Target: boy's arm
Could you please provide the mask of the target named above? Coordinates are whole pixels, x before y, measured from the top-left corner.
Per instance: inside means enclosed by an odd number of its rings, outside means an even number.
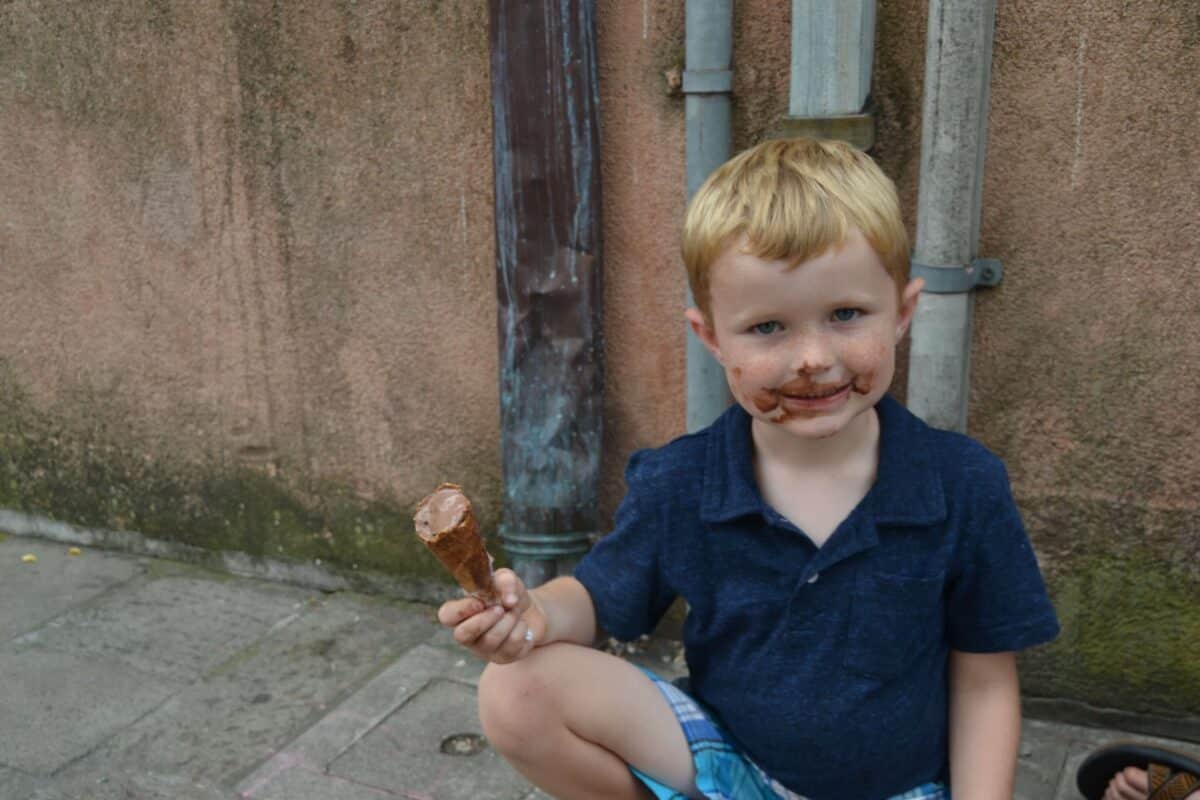
[[[1012,799],[1021,723],[1019,687],[1015,652],[973,653],[950,650],[950,758],[951,796],[957,800]]]
[[[596,613],[590,594],[581,582],[571,576],[562,576],[529,591],[533,609],[540,613],[544,621],[544,634],[536,639],[536,644],[541,645],[557,641],[566,641],[590,646],[594,644],[597,634]]]

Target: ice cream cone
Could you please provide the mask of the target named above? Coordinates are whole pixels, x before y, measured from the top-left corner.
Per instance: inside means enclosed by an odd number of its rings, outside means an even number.
[[[490,604],[500,601],[492,587],[492,558],[485,548],[470,502],[458,485],[444,483],[419,503],[414,519],[417,535],[446,568],[465,592]]]

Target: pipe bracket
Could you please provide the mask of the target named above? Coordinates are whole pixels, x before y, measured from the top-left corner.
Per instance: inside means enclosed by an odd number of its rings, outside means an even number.
[[[921,278],[925,280],[924,292],[935,294],[951,294],[966,293],[978,288],[994,287],[1001,282],[1003,271],[1001,262],[997,259],[977,259],[964,266],[948,265],[933,265],[912,261],[910,279]]]
[[[577,531],[549,534],[530,533],[526,532],[516,533],[501,529],[500,538],[507,553],[512,557],[519,557],[537,560],[547,560],[586,554],[599,534],[581,531]]]
[[[717,69],[699,69],[697,70],[684,70],[682,78],[682,93],[687,94],[728,94],[732,92],[732,71]]]

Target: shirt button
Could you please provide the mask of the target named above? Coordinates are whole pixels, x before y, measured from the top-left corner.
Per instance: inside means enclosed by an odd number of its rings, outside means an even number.
[[[816,583],[819,577],[819,573],[815,573],[807,579],[807,584],[812,584]]]

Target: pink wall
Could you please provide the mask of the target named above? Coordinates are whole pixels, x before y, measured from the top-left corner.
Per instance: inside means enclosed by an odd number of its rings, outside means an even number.
[[[0,503],[169,539],[176,523],[147,521],[158,485],[200,521],[180,537],[200,546],[230,546],[218,533],[231,522],[215,488],[250,471],[266,475],[288,505],[293,537],[259,533],[248,521],[236,545],[409,574],[422,558],[396,542],[411,504],[443,478],[466,484],[492,526],[500,497],[487,20],[482,2],[295,2],[273,17],[270,4],[107,2],[80,11],[15,0],[0,10],[0,415],[13,475]],[[1190,668],[1200,631],[1199,437],[1194,409],[1200,399],[1198,262],[1200,178],[1196,148],[1199,21],[1191,2],[1012,2],[999,4],[980,253],[1005,261],[1005,282],[978,297],[969,430],[1004,457],[1068,629],[1062,641],[1027,664],[1033,693],[1147,712],[1169,698],[1200,718],[1200,680]],[[676,245],[684,191],[684,102],[664,75],[683,66],[683,2],[608,0],[599,4],[607,368],[603,508],[615,508],[628,452],[681,434],[684,423],[684,282]],[[897,182],[912,225],[916,199],[926,4],[921,0],[880,2],[875,83],[879,160]],[[742,0],[735,19],[735,145],[742,148],[768,135],[786,110],[790,4],[780,0]],[[119,463],[120,498],[107,498],[88,476],[107,463]],[[1132,674],[1122,665],[1148,650],[1162,656]],[[327,509],[343,501],[360,510],[343,519]],[[362,531],[375,523],[390,531],[382,540]]]

